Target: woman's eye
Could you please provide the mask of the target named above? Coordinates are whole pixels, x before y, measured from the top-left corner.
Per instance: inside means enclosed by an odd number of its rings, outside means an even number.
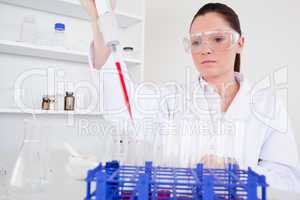
[[[222,37],[217,37],[213,40],[216,42],[220,42],[224,41],[224,38]]]
[[[200,42],[198,41],[193,41],[192,44],[192,46],[196,46],[200,45]]]

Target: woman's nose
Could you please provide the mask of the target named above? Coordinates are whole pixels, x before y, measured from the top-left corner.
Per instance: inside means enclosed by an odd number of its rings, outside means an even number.
[[[202,55],[211,54],[212,52],[212,50],[208,42],[203,42],[202,47],[200,51],[200,52]]]

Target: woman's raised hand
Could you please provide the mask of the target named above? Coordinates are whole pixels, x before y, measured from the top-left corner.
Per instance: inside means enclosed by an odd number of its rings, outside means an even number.
[[[80,0],[81,4],[84,8],[89,16],[91,20],[95,20],[99,18],[98,17],[100,13],[98,13],[96,6],[95,0]]]

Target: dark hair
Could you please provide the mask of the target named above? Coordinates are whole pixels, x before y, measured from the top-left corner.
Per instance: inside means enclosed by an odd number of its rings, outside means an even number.
[[[193,19],[190,26],[192,26],[193,23],[198,16],[202,16],[208,13],[214,12],[215,13],[219,14],[228,22],[232,29],[233,29],[238,33],[241,35],[242,35],[242,33],[238,16],[234,10],[228,6],[224,4],[218,3],[209,3],[207,4],[206,4],[198,10],[198,11],[193,18]],[[240,68],[241,58],[240,54],[236,54],[236,56],[234,66],[234,71],[239,72],[240,72]]]

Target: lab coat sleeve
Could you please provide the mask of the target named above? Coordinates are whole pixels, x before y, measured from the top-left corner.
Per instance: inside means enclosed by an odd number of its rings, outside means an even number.
[[[288,119],[287,110],[283,105],[281,101],[278,101],[277,111],[276,113],[279,120],[276,127],[270,126],[266,134],[264,142],[261,149],[258,166],[254,167],[257,172],[265,175],[270,186],[276,189],[284,190],[294,192],[300,192],[300,172],[299,157],[295,138],[293,130],[291,126],[290,120]]]
[[[95,81],[100,81],[95,84],[100,86],[99,90],[99,96],[100,110],[107,114],[104,116],[111,116],[115,117],[130,118],[126,108],[123,94],[119,78],[112,55],[110,55],[103,67],[99,70],[95,70],[94,61],[95,54],[93,46],[93,41],[90,46],[89,55],[89,64],[91,71],[93,77]],[[126,63],[120,58],[121,65],[129,97],[133,96],[134,89],[134,85],[131,79],[130,79]],[[95,74],[97,76],[95,79]]]
[[[264,160],[260,161],[258,166],[253,167],[254,171],[256,171],[258,174],[265,175],[267,179],[267,182],[271,188],[292,192],[300,193],[299,187],[300,187],[299,183],[300,175],[299,171],[299,167],[294,167],[286,165],[273,161],[274,162],[268,161],[262,161]]]

